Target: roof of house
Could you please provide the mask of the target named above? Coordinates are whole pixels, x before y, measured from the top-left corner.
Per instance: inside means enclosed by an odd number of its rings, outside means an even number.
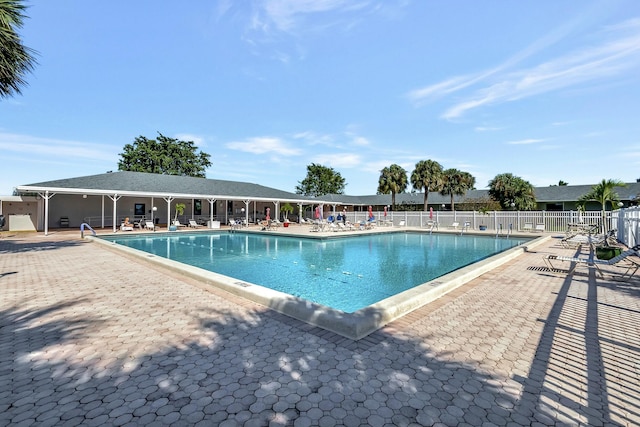
[[[534,190],[537,203],[550,203],[573,202],[577,201],[581,196],[592,190],[592,185],[561,186],[535,187]],[[352,196],[333,194],[322,196],[326,200],[330,200],[336,203],[341,203],[357,205],[375,205],[379,206],[391,203],[391,194]],[[621,200],[626,201],[632,200],[640,198],[640,183],[627,183],[626,187],[615,187],[615,190]],[[424,193],[409,192],[396,194],[396,204],[424,204]],[[474,199],[479,199],[488,197],[488,190],[470,190],[463,196],[454,196],[454,202],[459,203]],[[450,204],[450,195],[443,195],[438,192],[429,192],[428,203],[431,205]]]
[[[257,184],[235,181],[122,171],[36,183],[17,187],[18,192],[24,193],[50,190],[55,192],[107,194],[140,194],[160,196],[170,195],[188,198],[209,197],[236,199],[271,200],[350,205],[370,205],[379,206],[391,204],[391,194],[359,195],[329,194],[318,198],[308,197]],[[570,185],[566,186],[534,187],[537,202],[544,203],[575,201],[591,190],[592,185]],[[628,183],[626,187],[615,187],[616,192],[622,201],[637,199],[640,194],[640,183]],[[422,204],[424,200],[424,193],[396,193],[396,204]],[[454,196],[454,202],[459,203],[465,200],[488,197],[488,190],[469,190],[465,196]],[[450,196],[431,191],[428,198],[429,204],[450,204]]]
[[[111,194],[143,193],[161,196],[166,195],[181,195],[187,197],[216,197],[221,196],[239,199],[245,198],[258,199],[302,201],[311,199],[304,196],[252,183],[181,176],[124,171],[36,183],[17,187],[18,191],[24,192],[35,191],[65,191],[75,193],[89,192]]]

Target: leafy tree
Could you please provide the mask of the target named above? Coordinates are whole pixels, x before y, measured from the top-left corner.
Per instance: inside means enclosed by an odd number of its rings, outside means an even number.
[[[443,168],[438,162],[431,160],[422,160],[417,163],[414,170],[411,175],[411,182],[415,190],[424,190],[424,205],[423,210],[428,211],[428,196],[430,191],[440,191],[443,183]]]
[[[587,193],[578,198],[578,206],[584,211],[588,201],[594,201],[599,203],[602,208],[602,224],[603,232],[606,232],[606,205],[608,201],[611,205],[612,210],[617,208],[618,203],[620,200],[618,195],[615,190],[615,187],[627,187],[624,182],[617,180],[607,180],[603,179],[601,182],[593,186],[591,190]]]
[[[443,172],[443,182],[440,194],[445,195],[449,195],[450,197],[451,210],[454,211],[454,195],[464,196],[468,190],[473,189],[475,185],[475,178],[470,173],[461,171],[451,167]]]
[[[302,195],[318,197],[327,194],[344,194],[345,180],[338,172],[331,168],[313,163],[307,166],[307,175],[296,187],[295,192]]]
[[[36,54],[34,50],[24,46],[16,30],[22,27],[25,16],[23,12],[27,8],[18,0],[0,0],[0,98],[4,98],[21,93],[21,87],[26,86],[25,75],[32,71],[36,62],[34,58]]]
[[[210,155],[203,152],[196,152],[197,149],[193,141],[183,141],[167,137],[158,132],[158,140],[150,140],[143,136],[137,137],[133,144],[126,144],[118,164],[118,169],[124,171],[132,171],[171,175],[199,177],[206,177],[205,171],[207,167],[211,166]]]
[[[558,186],[567,186],[568,184],[568,183],[562,180],[559,180]]]
[[[458,204],[459,210],[480,211],[491,211],[500,210],[501,208],[500,204],[495,200],[487,196],[483,196],[476,198],[466,198]]]
[[[503,209],[511,209],[513,204],[513,208],[520,210],[530,210],[536,208],[536,200],[533,186],[527,181],[510,173],[505,173],[495,176],[489,183],[489,194],[494,200],[498,201]]]
[[[382,169],[379,179],[378,194],[387,194],[391,193],[392,197],[392,209],[395,210],[395,197],[397,193],[401,193],[406,190],[408,183],[407,173],[405,169],[395,163],[390,166]]]

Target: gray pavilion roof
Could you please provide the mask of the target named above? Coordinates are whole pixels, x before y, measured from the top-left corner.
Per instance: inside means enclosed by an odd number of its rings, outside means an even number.
[[[20,191],[29,191],[35,189],[67,189],[76,192],[93,190],[97,192],[124,193],[132,192],[154,194],[168,194],[196,196],[227,196],[237,198],[258,198],[282,200],[313,200],[304,196],[252,183],[180,176],[124,171],[119,171],[95,175],[57,180],[37,183],[16,187]]]

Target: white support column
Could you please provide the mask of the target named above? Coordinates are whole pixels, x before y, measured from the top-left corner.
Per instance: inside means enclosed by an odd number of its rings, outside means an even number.
[[[251,201],[249,200],[244,200],[245,206],[245,221],[247,228],[249,224],[248,218],[249,216],[249,208]]]
[[[211,198],[206,200],[209,202],[210,208],[210,218],[209,227],[211,227],[213,223],[214,220],[213,213],[216,200]]]
[[[113,230],[114,234],[116,232],[117,214],[117,201],[123,196],[117,196],[119,195],[115,194],[112,196],[108,196],[113,202]]]
[[[278,219],[279,221],[279,206],[280,202],[278,201],[274,201],[272,202],[274,205],[274,211],[272,217],[272,219]]]
[[[175,198],[170,196],[168,197],[164,197],[164,199],[167,203],[167,230],[169,230],[169,228],[172,224],[171,223],[171,203]]]
[[[56,195],[54,194],[56,193],[49,194],[48,189],[44,194],[40,193],[37,193],[45,200],[44,225],[44,235],[47,236],[48,234],[49,212],[49,199]]]
[[[298,203],[298,211],[299,213],[298,218],[298,222],[301,223],[301,221],[303,214],[303,205],[302,203]]]
[[[103,194],[101,197],[101,228],[105,229],[105,199]]]

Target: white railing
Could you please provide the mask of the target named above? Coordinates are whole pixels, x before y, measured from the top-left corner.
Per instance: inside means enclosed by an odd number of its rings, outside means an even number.
[[[640,207],[636,206],[634,207],[626,208],[614,211],[612,221],[615,227],[618,231],[618,240],[622,242],[629,247],[632,247],[640,243]]]
[[[589,211],[581,213],[577,211],[492,211],[484,215],[477,211],[441,211],[425,212],[405,211],[401,212],[391,211],[387,213],[386,220],[391,222],[397,227],[402,220],[409,227],[426,227],[429,220],[437,222],[439,228],[449,228],[456,222],[462,226],[465,222],[469,223],[471,229],[479,229],[482,224],[490,231],[505,230],[521,231],[526,229],[525,224],[533,224],[534,230],[537,224],[544,224],[545,232],[557,232],[564,233],[568,229],[568,225],[572,223],[601,224],[601,211]],[[347,214],[347,219],[353,222],[359,222],[368,220],[368,212],[351,212]],[[606,212],[607,229],[617,228],[617,219],[612,216],[612,212]],[[379,221],[385,221],[384,212],[374,212],[375,219]]]

